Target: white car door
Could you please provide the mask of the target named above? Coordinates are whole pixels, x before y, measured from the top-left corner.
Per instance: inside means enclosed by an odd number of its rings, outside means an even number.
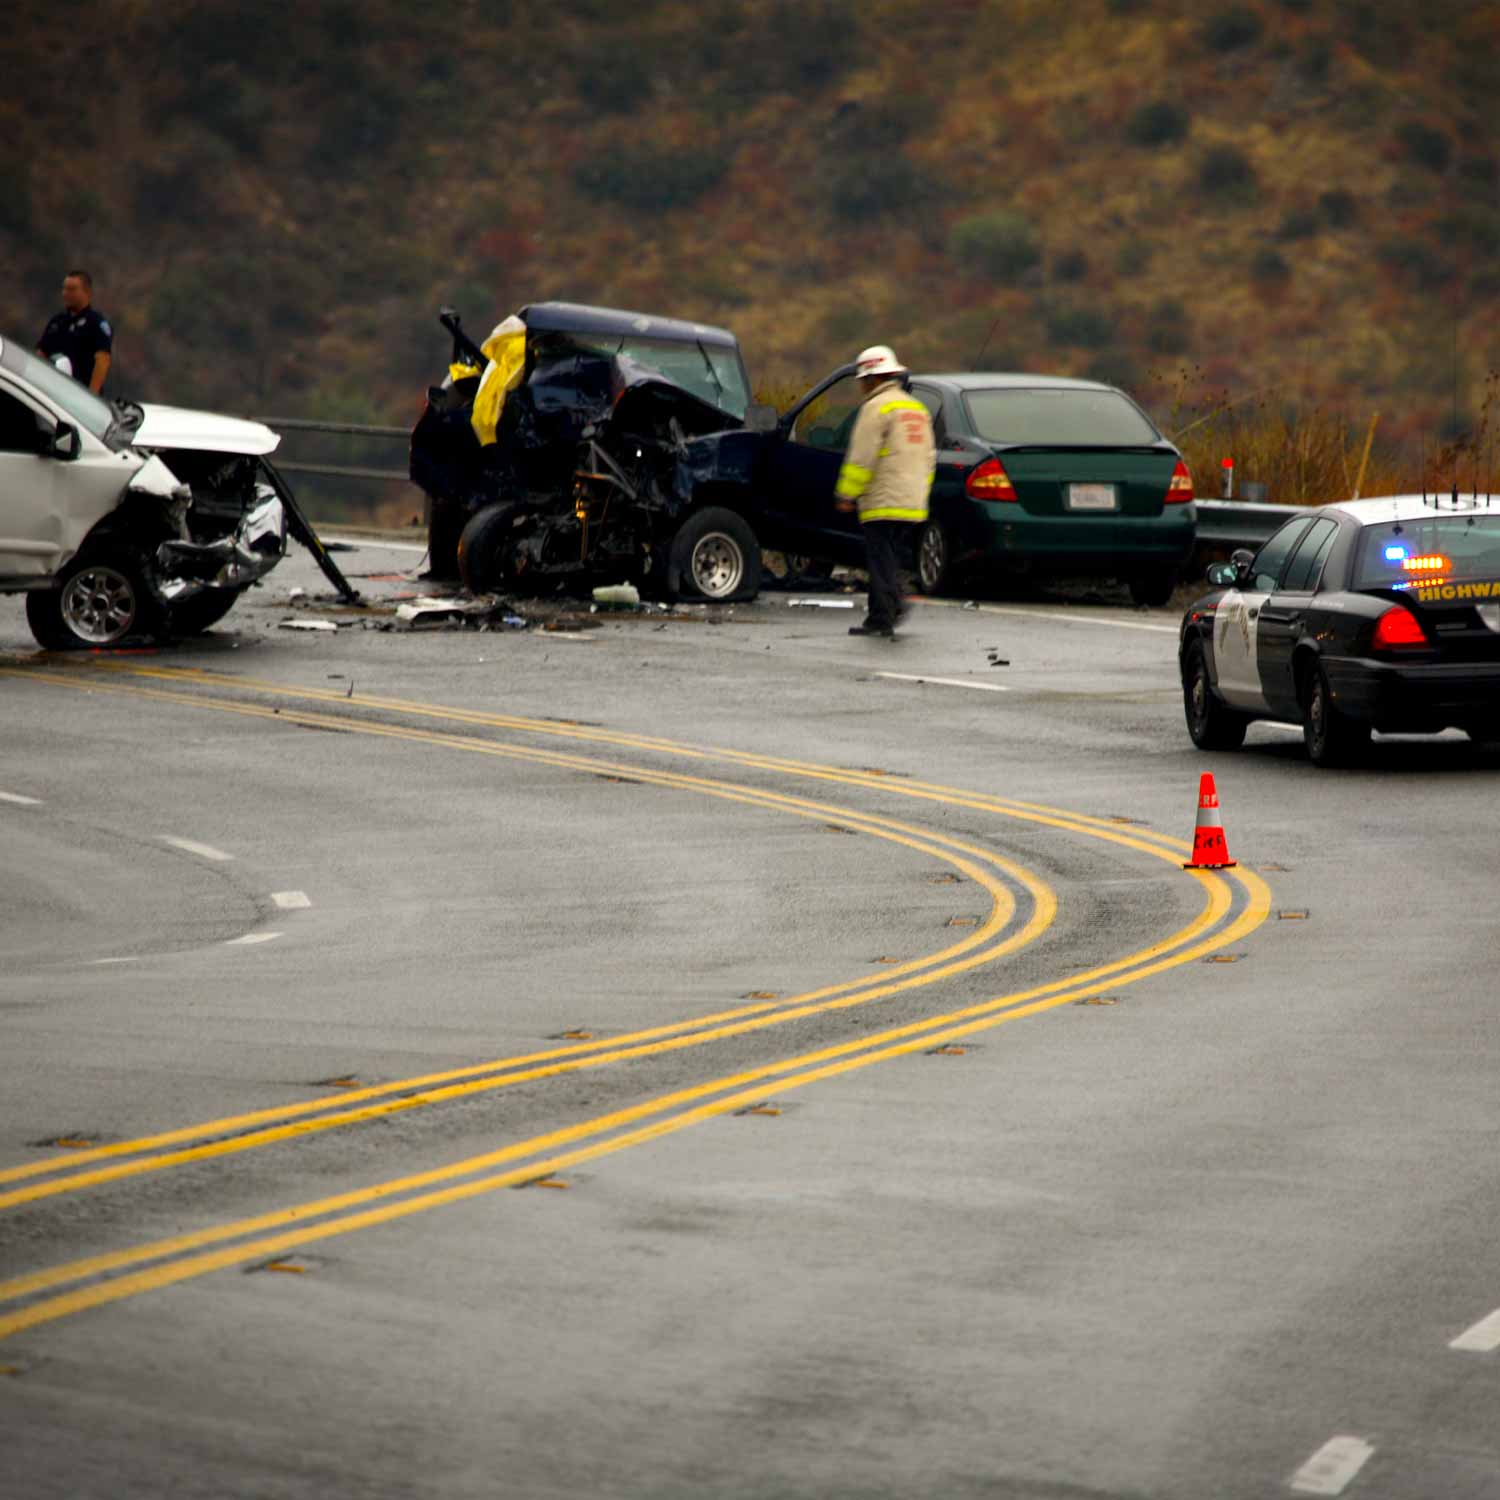
[[[1257,635],[1260,611],[1274,589],[1290,555],[1313,518],[1306,515],[1289,521],[1262,546],[1241,586],[1227,590],[1215,609],[1213,639],[1216,689],[1227,704],[1235,708],[1264,711],[1268,707],[1260,678]]]
[[[14,380],[0,377],[0,579],[18,580],[50,576],[64,566],[96,523],[118,504],[131,477],[145,459],[141,454],[115,452],[89,431],[78,428],[36,392]],[[73,457],[58,456],[53,449],[59,424],[71,425],[76,433]]]

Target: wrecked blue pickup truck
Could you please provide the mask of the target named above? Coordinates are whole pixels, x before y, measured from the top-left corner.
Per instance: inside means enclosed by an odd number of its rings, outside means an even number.
[[[722,328],[604,308],[549,301],[528,305],[477,345],[450,308],[439,314],[454,343],[449,376],[432,389],[411,439],[410,477],[430,497],[430,567],[435,576],[459,576],[472,593],[575,588],[594,581],[631,581],[659,597],[729,602],[754,598],[760,588],[762,547],[796,559],[798,566],[861,562],[863,555],[856,518],[834,510],[834,485],[843,444],[829,409],[831,387],[853,393],[852,366],[835,370],[779,421],[774,407],[754,405],[737,339]]]

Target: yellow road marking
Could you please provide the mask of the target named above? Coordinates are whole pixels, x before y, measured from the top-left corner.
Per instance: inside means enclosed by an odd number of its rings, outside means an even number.
[[[640,1105],[438,1169],[233,1224],[79,1262],[0,1285],[0,1298],[8,1299],[125,1266],[405,1192],[596,1135],[729,1087],[735,1092],[539,1162],[329,1221],[185,1258],[40,1301],[0,1318],[0,1339],[56,1319],[231,1266],[485,1194],[656,1139],[763,1100],[763,1080],[777,1076],[779,1093],[964,1037],[1067,1004],[1089,991],[1094,975],[1083,975],[964,1008],[960,1011],[689,1088]],[[1253,872],[1236,872],[1234,879],[1246,890],[1246,908],[1220,932],[1114,979],[1114,984],[1130,984],[1183,964],[1248,934],[1267,919],[1271,893]],[[1229,890],[1220,876],[1194,872],[1210,890],[1209,923],[1229,910]]]

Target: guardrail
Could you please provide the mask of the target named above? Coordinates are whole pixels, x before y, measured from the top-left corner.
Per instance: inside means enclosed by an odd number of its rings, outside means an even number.
[[[1285,504],[1206,499],[1200,498],[1196,503],[1197,517],[1197,540],[1199,546],[1257,547],[1266,540],[1290,517],[1304,508]]]
[[[276,432],[301,432],[375,439],[409,441],[410,429],[402,427],[275,418],[256,418]],[[284,473],[385,482],[406,482],[409,476],[406,469],[382,469],[359,465],[329,464],[277,459],[277,469]]]

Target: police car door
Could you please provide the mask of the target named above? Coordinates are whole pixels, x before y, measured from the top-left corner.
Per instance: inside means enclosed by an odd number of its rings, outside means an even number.
[[[1257,640],[1261,610],[1275,588],[1283,568],[1312,519],[1309,515],[1290,520],[1260,549],[1240,585],[1225,592],[1216,608],[1214,626],[1214,655],[1216,686],[1221,697],[1233,707],[1263,711],[1267,706],[1258,668]]]

